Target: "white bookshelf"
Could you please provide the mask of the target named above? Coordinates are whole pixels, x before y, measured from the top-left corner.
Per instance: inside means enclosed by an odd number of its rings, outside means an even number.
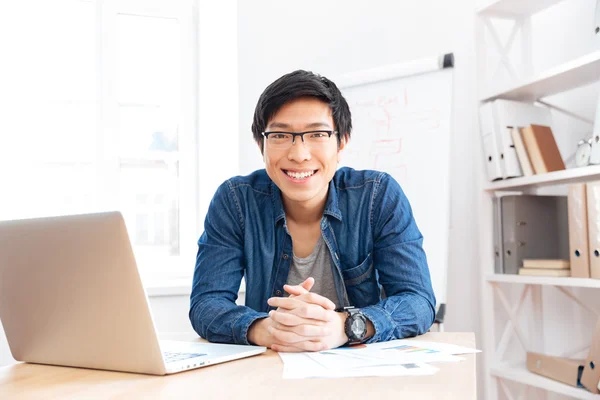
[[[489,192],[506,190],[514,191],[518,191],[536,189],[542,187],[593,181],[600,180],[600,165],[596,166],[590,166],[578,168],[574,168],[526,177],[513,178],[489,183],[485,186],[484,190]]]
[[[513,274],[491,274],[486,277],[487,282],[511,283],[532,285],[555,286],[587,288],[600,288],[600,279],[566,277],[553,277],[531,276],[525,276]]]
[[[492,201],[498,192],[534,192],[538,189],[591,181],[600,180],[600,165],[491,182],[483,181],[478,213],[480,226],[479,245],[481,268],[482,339],[485,394],[483,398],[487,400],[529,398],[531,387],[580,399],[600,400],[600,396],[529,372],[524,363],[516,365],[508,364],[506,360],[525,359],[525,349],[543,351],[544,335],[543,310],[543,292],[545,287],[553,287],[569,296],[571,300],[586,308],[586,304],[578,298],[577,288],[600,289],[600,280],[565,277],[547,277],[494,274],[494,235]],[[531,54],[536,52],[531,46],[531,16],[564,0],[483,0],[477,10],[477,24],[476,28],[480,103],[500,98],[530,102],[596,82],[600,80],[600,51],[593,51],[585,55],[537,73],[532,72]],[[496,18],[513,19],[521,34],[522,72],[510,74],[514,78],[511,83],[499,88],[493,86],[493,74],[485,75],[495,70],[487,64],[486,52],[490,46],[498,46],[499,37],[494,28],[492,19]],[[525,327],[520,327],[518,311],[523,304],[530,301],[532,305],[528,310],[529,321],[537,321]],[[495,48],[496,52],[507,60],[510,48]],[[512,340],[526,338],[520,347],[510,347]],[[529,342],[537,341],[535,347],[542,343],[539,348],[529,348]],[[476,131],[476,139],[481,141],[480,131]],[[504,68],[510,69],[517,70],[513,64]],[[593,26],[590,20],[590,34]],[[487,43],[489,37],[495,40]],[[515,297],[520,292],[522,298]]]
[[[495,16],[499,17],[508,16],[526,16],[534,14],[562,1],[564,0],[494,0],[485,2],[486,4],[477,9],[477,14],[482,15]]]
[[[483,102],[500,98],[505,99],[532,102],[542,98],[592,83],[597,81],[600,74],[600,51],[596,51],[591,53],[544,71],[529,79],[511,86],[503,90],[498,91],[486,95],[480,99]]]
[[[523,363],[518,365],[505,365],[493,367],[490,372],[494,376],[545,390],[579,399],[588,400],[600,400],[600,395],[596,395],[584,389],[570,386],[557,381],[546,378],[528,371]]]

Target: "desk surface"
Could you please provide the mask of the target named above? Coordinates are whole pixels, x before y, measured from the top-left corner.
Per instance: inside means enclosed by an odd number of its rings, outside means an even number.
[[[326,379],[282,380],[282,363],[277,353],[268,350],[265,354],[162,377],[94,370],[20,363],[0,369],[0,399],[12,399],[20,397],[74,399],[87,398],[134,398],[141,397],[173,399],[188,396],[200,396],[207,399],[225,398],[252,399],[263,399],[282,398],[287,400],[312,398],[325,399],[384,399],[397,394],[405,398],[434,399],[476,399],[476,377],[475,354],[465,355],[466,360],[458,363],[436,364],[440,370],[434,375],[419,377],[373,377]],[[429,333],[416,339],[451,343],[468,347],[476,347],[474,333]]]

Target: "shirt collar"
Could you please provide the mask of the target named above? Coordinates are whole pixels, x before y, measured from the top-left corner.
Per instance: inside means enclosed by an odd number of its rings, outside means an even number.
[[[332,178],[329,184],[328,194],[323,214],[332,216],[342,222],[342,215],[338,205],[338,198],[337,189]],[[271,181],[271,186],[272,200],[274,208],[275,223],[285,219],[285,211],[283,205],[281,192],[275,183]]]

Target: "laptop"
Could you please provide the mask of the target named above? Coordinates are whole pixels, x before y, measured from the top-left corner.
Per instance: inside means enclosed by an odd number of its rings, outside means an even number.
[[[12,355],[16,360],[25,362],[160,375],[170,374],[259,354],[266,351],[266,347],[193,342],[159,341],[153,321],[147,297],[140,277],[123,218],[120,212],[101,213],[7,221],[0,221],[0,317]]]

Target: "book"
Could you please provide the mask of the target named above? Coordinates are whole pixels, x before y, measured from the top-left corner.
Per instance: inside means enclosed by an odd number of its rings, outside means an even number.
[[[557,270],[562,269],[570,269],[570,260],[554,259],[523,259],[523,267],[526,268],[549,269]]]
[[[535,173],[532,166],[523,141],[521,132],[521,128],[513,127],[511,130],[511,134],[519,162],[524,176],[531,176]]]
[[[554,136],[550,127],[546,126],[532,124],[526,127],[522,128],[521,133],[527,152],[535,174],[557,171],[565,169],[565,165],[555,140]]]
[[[541,276],[564,277],[571,277],[571,269],[562,269],[528,268],[519,268],[519,275],[528,276]]]

